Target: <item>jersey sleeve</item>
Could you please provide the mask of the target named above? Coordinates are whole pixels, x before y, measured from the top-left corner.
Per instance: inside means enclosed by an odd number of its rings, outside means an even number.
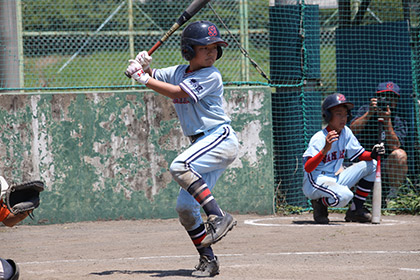
[[[178,66],[173,66],[160,69],[153,69],[152,72],[152,77],[156,79],[157,80],[175,85],[177,84],[175,79],[176,77],[175,73],[178,71],[181,71],[186,68],[186,65],[176,65]]]
[[[221,75],[219,71],[214,67],[209,67],[204,69],[200,70],[200,73],[187,77],[180,83],[180,87],[187,93],[194,103],[196,103],[203,98],[208,95],[216,93],[223,94],[223,83]]]
[[[308,145],[308,146],[307,150],[303,153],[304,163],[305,163],[307,159],[308,158],[316,156],[322,149],[325,145],[325,136],[323,132],[324,131],[319,131],[312,137]]]
[[[364,147],[362,147],[358,140],[354,135],[352,131],[346,126],[343,132],[346,134],[345,136],[347,140],[346,145],[346,151],[347,157],[351,160],[349,161],[353,161],[357,158],[365,151]]]

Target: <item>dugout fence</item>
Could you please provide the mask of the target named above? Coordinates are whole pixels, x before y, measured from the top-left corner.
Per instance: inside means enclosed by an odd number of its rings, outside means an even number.
[[[408,155],[408,177],[400,184],[419,190],[420,156],[420,97],[420,3],[414,0],[326,0],[322,1],[270,0],[222,0],[209,2],[234,36],[235,41],[210,8],[206,7],[195,16],[194,20],[206,19],[216,23],[229,45],[224,51],[224,56],[216,65],[223,75],[225,85],[237,87],[253,85],[265,86],[272,89],[272,116],[274,179],[274,188],[288,205],[309,206],[301,191],[302,165],[301,156],[312,134],[322,127],[321,104],[324,97],[336,91],[344,93],[359,107],[373,97],[378,82],[392,80],[400,85],[402,96],[398,105],[398,113],[406,119],[408,129],[404,145]],[[185,8],[187,1],[175,0],[156,1],[142,0],[105,0],[101,1],[83,0],[65,0],[58,2],[46,0],[1,0],[0,91],[4,94],[28,94],[102,91],[133,90],[143,89],[124,76],[127,61],[141,50],[148,49],[163,35]],[[179,30],[154,55],[153,67],[164,67],[184,62],[179,51]],[[270,81],[261,76],[237,47],[235,40],[245,48],[253,60],[268,74]]]

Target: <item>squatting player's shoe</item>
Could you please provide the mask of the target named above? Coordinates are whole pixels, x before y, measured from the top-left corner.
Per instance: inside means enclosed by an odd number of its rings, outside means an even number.
[[[328,214],[328,207],[323,204],[320,199],[316,200],[311,200],[311,202],[313,210],[313,217],[316,223],[321,224],[327,224],[329,223]]]
[[[199,263],[195,268],[196,270],[192,272],[192,276],[197,277],[211,277],[216,275],[219,274],[219,263],[217,257],[210,261],[206,256],[200,256]]]
[[[363,207],[363,208],[358,209],[353,211],[349,208],[346,213],[345,220],[347,222],[361,222],[359,223],[371,222],[372,218],[372,216],[369,211],[369,210]]]
[[[221,240],[227,233],[229,231],[238,223],[229,213],[225,213],[225,216],[209,215],[208,219],[206,223],[207,226],[206,231],[206,237],[202,240],[201,245],[207,247]]]

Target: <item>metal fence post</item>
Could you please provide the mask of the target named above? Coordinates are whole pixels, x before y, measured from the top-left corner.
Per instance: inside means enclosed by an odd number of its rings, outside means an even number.
[[[249,43],[248,22],[248,4],[247,0],[240,0],[240,41],[242,46],[244,46],[244,49],[248,50],[249,48]],[[242,56],[241,63],[241,77],[243,81],[249,81],[249,66],[247,58],[244,56]]]
[[[134,33],[133,14],[133,4],[132,0],[128,0],[128,12],[129,30],[129,45],[130,55],[130,59],[132,59],[135,57],[134,42]],[[131,79],[132,81],[131,82],[133,86],[135,83],[136,82],[132,79]]]

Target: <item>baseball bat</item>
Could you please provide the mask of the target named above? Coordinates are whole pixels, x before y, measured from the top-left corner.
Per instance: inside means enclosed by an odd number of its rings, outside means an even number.
[[[155,44],[148,52],[149,55],[153,55],[151,54],[162,45],[168,38],[186,22],[189,20],[211,0],[194,0],[186,9],[173,25]],[[126,70],[125,74],[128,78],[132,78]]]
[[[382,191],[381,168],[381,157],[379,154],[377,157],[377,164],[374,184],[373,188],[372,207],[372,223],[374,224],[378,224],[380,223],[381,215],[381,209]],[[384,119],[382,118],[378,118],[378,137],[379,143],[383,143],[384,141],[385,136],[383,132],[383,127]]]

